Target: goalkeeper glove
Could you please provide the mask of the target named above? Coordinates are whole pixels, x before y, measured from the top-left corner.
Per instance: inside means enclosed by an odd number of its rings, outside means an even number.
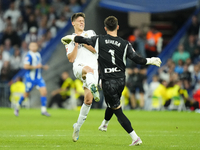
[[[61,37],[61,42],[65,45],[69,44],[71,41],[75,41],[74,40],[75,35],[68,35],[66,36],[62,38]]]
[[[150,65],[155,65],[159,67],[160,67],[160,66],[162,62],[161,62],[160,58],[156,57],[153,57],[149,58],[145,58],[147,59],[147,63],[145,64]]]

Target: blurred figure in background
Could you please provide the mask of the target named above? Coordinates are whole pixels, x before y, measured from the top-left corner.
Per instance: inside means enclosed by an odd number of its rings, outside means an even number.
[[[142,57],[146,57],[145,46],[145,41],[142,39],[141,34],[141,30],[139,28],[135,28],[133,32],[133,34],[128,37],[128,41],[132,44],[133,48],[135,49],[137,53],[141,55]]]
[[[153,26],[150,26],[150,30],[147,32],[146,37],[146,42],[145,46],[146,54],[147,57],[156,57],[162,50],[162,41],[163,41],[162,37],[162,33],[156,30],[157,29]]]
[[[41,75],[41,69],[43,69],[47,70],[49,66],[45,65],[41,65],[42,61],[40,53],[36,52],[38,51],[38,47],[37,43],[33,42],[32,41],[29,45],[29,48],[30,50],[26,56],[24,64],[24,69],[26,69],[25,79],[26,91],[23,96],[22,95],[15,109],[14,113],[17,117],[19,114],[19,112],[20,106],[24,100],[24,99],[28,97],[30,93],[34,86],[38,86],[39,88],[40,93],[41,97],[41,114],[46,116],[50,116],[51,115],[47,112],[46,105],[47,99],[46,94],[47,96],[47,91],[45,83]]]
[[[61,76],[63,81],[64,81],[61,86],[61,87],[53,91],[52,90],[51,96],[52,96],[48,105],[49,108],[52,107],[53,104],[56,103],[58,104],[56,105],[60,108],[64,108],[62,104],[64,102],[68,99],[70,98],[71,94],[71,89],[73,86],[73,81],[70,77],[68,73],[69,72],[63,72]]]
[[[172,56],[172,59],[175,63],[177,65],[179,60],[182,60],[184,63],[189,57],[190,59],[190,55],[186,50],[185,52],[184,45],[183,44],[179,44],[178,49],[178,51],[174,52]]]
[[[131,108],[134,109],[137,107],[137,102],[136,95],[139,91],[139,108],[142,109],[143,109],[144,105],[144,89],[143,87],[144,81],[146,77],[145,75],[141,74],[140,70],[136,67],[132,70],[132,72],[129,77],[127,82],[127,86],[130,92],[130,100]]]
[[[25,84],[23,82],[21,77],[19,77],[16,79],[16,83],[15,81],[12,85],[11,83],[10,90],[10,99],[11,103],[13,106],[14,108],[15,106],[18,102],[19,101],[21,96],[24,94],[25,90]]]

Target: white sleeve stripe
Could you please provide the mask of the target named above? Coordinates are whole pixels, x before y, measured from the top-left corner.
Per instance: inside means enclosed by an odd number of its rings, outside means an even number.
[[[99,41],[98,43],[99,39],[98,37],[96,40],[95,47],[94,47],[98,56],[99,53],[99,43],[98,45]]]
[[[127,44],[124,50],[123,59],[124,65],[126,65],[126,57],[128,44]]]

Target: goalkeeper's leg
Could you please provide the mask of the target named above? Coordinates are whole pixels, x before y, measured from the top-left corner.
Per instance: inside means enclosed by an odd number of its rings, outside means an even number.
[[[111,118],[112,118],[113,114],[113,110],[111,108],[107,107],[105,112],[105,116],[103,121],[102,122],[102,123],[99,127],[98,129],[101,131],[107,131],[107,127]]]

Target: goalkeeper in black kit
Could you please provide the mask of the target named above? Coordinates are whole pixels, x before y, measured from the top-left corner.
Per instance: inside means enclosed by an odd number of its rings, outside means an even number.
[[[129,58],[137,64],[144,65],[155,65],[160,67],[161,63],[160,58],[156,57],[148,58],[144,58],[138,55],[128,41],[121,38],[117,36],[117,31],[119,27],[117,18],[113,16],[110,16],[105,19],[104,23],[105,27],[106,35],[102,35],[94,36],[90,38],[85,38],[81,36],[77,36],[71,35],[66,36],[61,39],[62,43],[65,44],[73,41],[77,43],[82,43],[90,45],[94,47],[98,54],[98,61],[101,75],[103,94],[104,92],[105,100],[107,106],[104,119],[98,130],[107,131],[107,127],[110,119],[112,118],[113,114],[115,114],[118,120],[121,125],[128,133],[132,137],[132,142],[130,146],[138,145],[142,144],[142,140],[140,138],[133,129],[129,120],[123,112],[121,107],[120,102],[121,95],[125,85],[125,79],[126,59]]]

